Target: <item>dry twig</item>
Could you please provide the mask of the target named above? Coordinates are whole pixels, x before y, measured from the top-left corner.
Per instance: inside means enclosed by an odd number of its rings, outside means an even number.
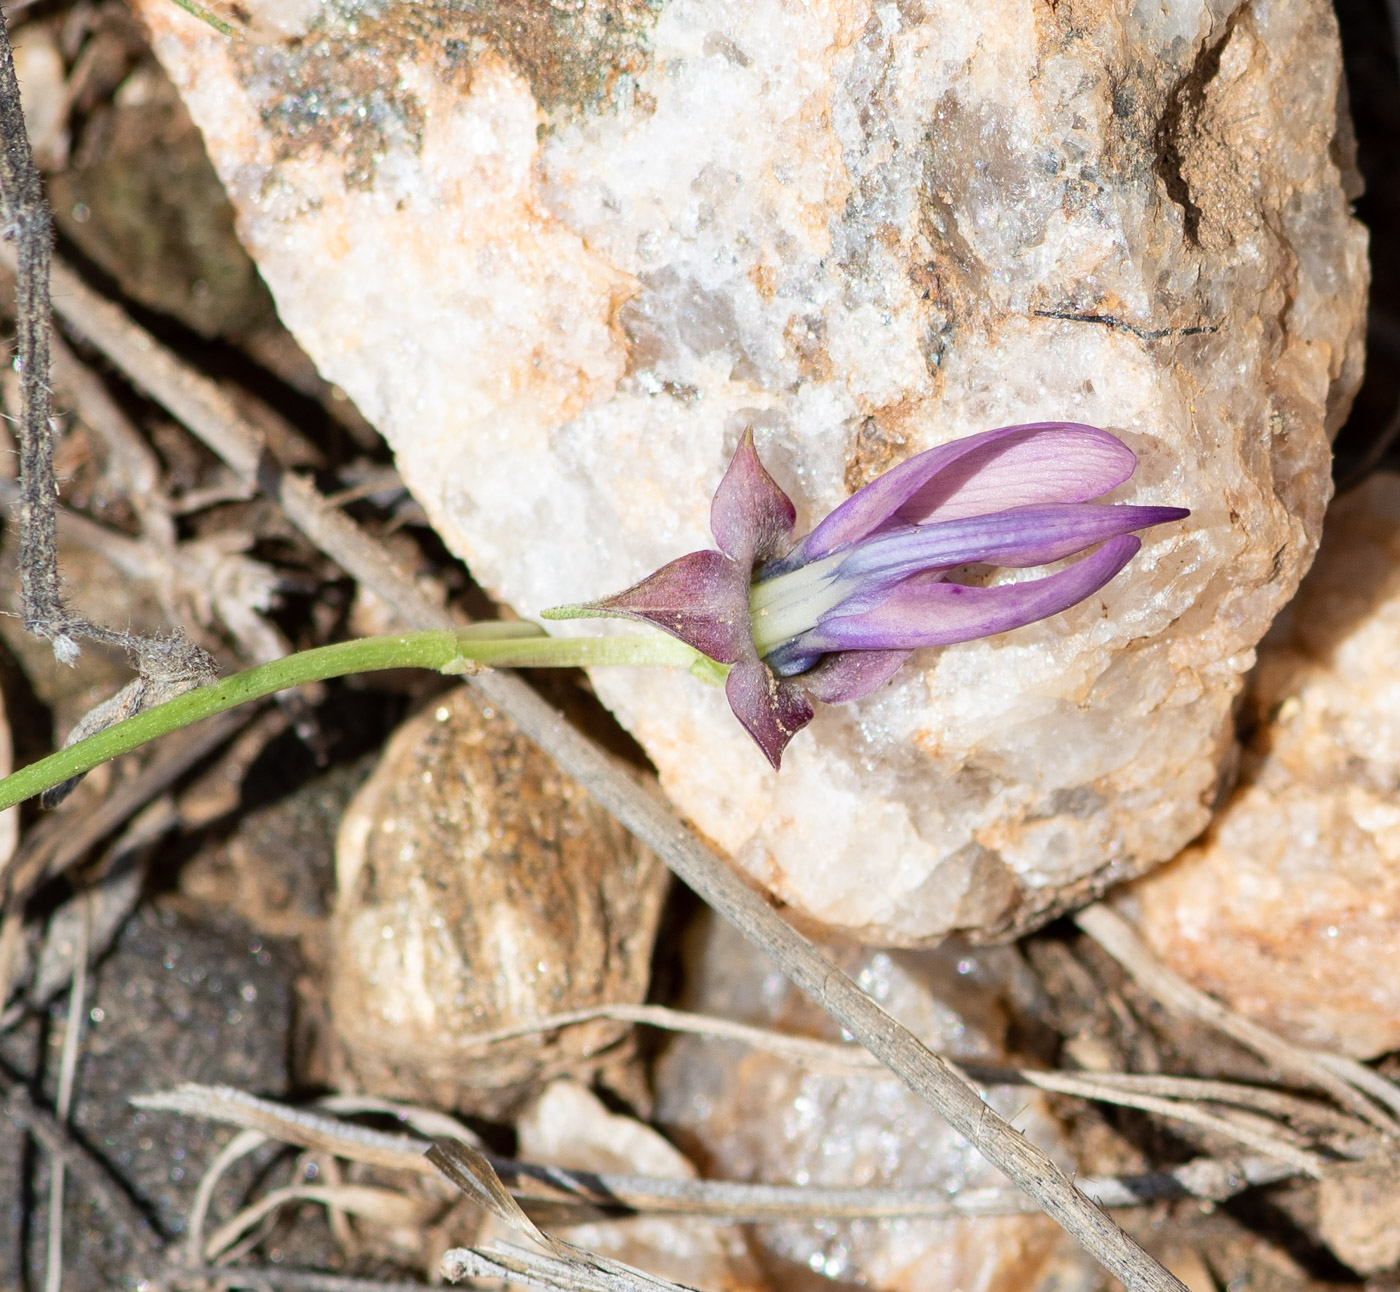
[[[0,14],[0,205],[5,237],[14,243],[17,345],[23,408],[18,423],[23,500],[19,558],[26,630],[52,643],[57,659],[71,664],[79,655],[78,638],[121,648],[137,661],[139,677],[74,728],[70,741],[218,677],[212,658],[181,632],[153,639],[99,625],[70,611],[63,602],[58,566],[51,416],[50,364],[52,223],[27,136],[7,26]],[[45,796],[54,804],[73,786],[70,782]]]

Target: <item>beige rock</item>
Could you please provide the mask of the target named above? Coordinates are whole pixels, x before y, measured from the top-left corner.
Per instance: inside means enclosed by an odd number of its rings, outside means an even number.
[[[1372,1274],[1400,1266],[1400,1160],[1385,1156],[1358,1162],[1335,1163],[1326,1168],[1318,1194],[1319,1229],[1324,1239],[1339,1257],[1359,1273]]]
[[[834,1076],[729,1043],[687,1036],[671,1043],[656,1070],[657,1119],[711,1177],[846,1187],[943,1187],[951,1191],[1006,1183],[965,1140],[893,1076]],[[1036,1287],[1052,1267],[1061,1268],[1065,1287],[1077,1286],[1057,1263],[1060,1235],[1042,1214],[945,1221],[906,1220],[851,1223],[792,1223],[754,1228],[758,1256],[776,1289],[808,1289],[813,1273],[844,1284],[898,1292],[952,1292],[956,1289],[1014,1292]],[[933,1048],[956,1058],[1004,1059],[1008,1015],[1004,984],[998,972],[1014,956],[1002,949],[962,957],[940,950],[932,952],[840,952],[842,966],[891,1013]],[[780,1030],[837,1039],[831,1022],[728,926],[707,919],[687,952],[688,1007]],[[1043,1148],[1064,1154],[1060,1131],[1040,1098],[1021,1089],[991,1090],[990,1103]]]
[[[1132,887],[1126,901],[1152,946],[1172,967],[1243,1012],[1299,1042],[1365,1057],[1400,1047],[1400,951],[1395,934],[1400,911],[1400,477],[1383,473],[1333,505],[1319,559],[1262,653],[1251,691],[1264,723],[1246,760],[1241,785],[1202,839],[1175,862]]]
[[[641,1001],[648,985],[653,939],[668,876],[663,866],[502,717],[478,707],[459,689],[406,723],[390,741],[377,768],[348,807],[339,831],[330,1002],[351,1080],[375,1093],[402,1096],[494,1116],[507,1115],[553,1074],[591,1071],[619,1058],[616,1047],[627,1028],[604,1020],[552,1034],[531,1035],[484,1050],[466,1043],[471,1036],[587,1005]]]
[[[327,4],[296,45],[229,43],[164,0],[136,0],[239,211],[241,232],[298,340],[389,439],[405,477],[450,547],[521,614],[619,589],[681,552],[709,545],[708,499],[744,426],[809,525],[869,478],[917,450],[1006,422],[1068,417],[1115,428],[1142,458],[1121,499],[1189,504],[1193,521],[1153,533],[1127,574],[1075,611],[1000,638],[924,654],[883,692],[821,713],[773,775],[718,694],[685,675],[594,672],[599,693],[647,748],[677,806],[798,915],[885,944],[1023,927],[1173,855],[1204,827],[1232,742],[1231,708],[1257,642],[1311,560],[1329,487],[1327,435],[1343,417],[1360,374],[1366,236],[1351,216],[1336,23],[1324,0],[1265,6],[1186,0],[1149,5],[751,0],[614,0],[456,7],[394,1],[351,18]]]
[[[595,1094],[573,1080],[552,1081],[517,1122],[518,1156],[523,1160],[576,1170],[683,1180],[696,1179],[696,1167],[658,1132],[633,1118],[609,1112]],[[661,1216],[645,1216],[551,1229],[554,1233],[572,1243],[703,1292],[734,1292],[763,1286],[739,1228],[703,1220]]]

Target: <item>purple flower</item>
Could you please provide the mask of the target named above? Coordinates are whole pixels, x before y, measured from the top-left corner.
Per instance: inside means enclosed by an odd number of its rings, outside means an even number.
[[[629,589],[578,611],[646,620],[730,668],[725,689],[731,708],[776,769],[788,740],[814,716],[811,701],[836,702],[856,699],[889,680],[913,650],[997,634],[1054,615],[1091,595],[1116,575],[1141,546],[1130,532],[1186,517],[1186,509],[1088,503],[1128,479],[1137,465],[1133,452],[1103,429],[1053,421],[992,430],[917,454],[858,491],[794,546],[795,507],[765,470],[746,431],[711,503],[711,527],[719,549],[684,555]],[[1062,571],[1023,583],[984,587],[951,582],[949,573],[972,564],[1030,568],[1091,549],[1093,553]]]

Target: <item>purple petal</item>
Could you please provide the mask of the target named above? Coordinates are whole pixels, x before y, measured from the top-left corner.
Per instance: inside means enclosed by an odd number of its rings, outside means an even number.
[[[803,561],[811,561],[865,537],[887,525],[923,523],[931,518],[952,519],[1015,507],[1051,503],[1074,503],[1097,497],[1131,477],[1137,461],[1134,454],[1110,433],[1090,426],[1064,422],[1049,422],[1000,428],[964,438],[918,454],[877,478],[829,514],[801,545]]]
[[[785,552],[789,546],[796,515],[792,502],[773,480],[761,463],[754,447],[751,430],[746,430],[712,500],[711,528],[720,549],[735,561],[748,568],[755,562],[768,560]]]
[[[908,659],[910,652],[905,650],[885,651],[851,651],[834,653],[825,657],[819,665],[793,682],[802,686],[815,699],[824,703],[836,703],[854,700],[871,692],[887,682]]]
[[[754,654],[749,609],[749,569],[716,551],[701,551],[678,558],[627,590],[597,602],[593,607],[598,613],[646,621],[667,632],[721,663],[732,663]]]
[[[860,614],[831,617],[800,639],[804,648],[823,651],[864,650],[887,651],[946,645],[1004,632],[1055,615],[1093,594],[1115,576],[1139,549],[1141,541],[1130,535],[1113,539],[1070,568],[1035,581],[994,587],[971,587],[950,583],[932,575],[918,575],[895,587],[882,603]]]
[[[943,470],[906,500],[893,519],[918,525],[933,520],[950,520],[1014,507],[1056,503],[1075,503],[1098,497],[1131,478],[1137,462],[1134,453],[1108,432],[1087,425],[1050,423],[1037,426],[1028,434],[980,446]]]
[[[788,681],[776,678],[756,657],[737,662],[726,678],[726,695],[732,710],[776,770],[780,767],[782,753],[794,734],[812,720],[813,710],[810,703],[797,687]]]
[[[890,587],[920,573],[970,564],[1022,567],[1044,564],[1063,558],[1124,533],[1184,518],[1190,513],[1180,508],[1074,504],[1059,506],[1030,507],[901,529],[870,537],[855,547],[837,568],[836,578],[857,584],[859,589],[832,613],[858,613]]]

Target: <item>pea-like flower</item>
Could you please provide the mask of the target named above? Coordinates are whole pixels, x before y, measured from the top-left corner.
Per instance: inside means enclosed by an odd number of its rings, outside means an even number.
[[[1141,547],[1131,532],[1186,517],[1187,509],[1158,506],[1098,505],[1090,502],[1131,477],[1137,457],[1120,441],[1104,430],[1072,423],[1048,422],[990,430],[915,455],[864,486],[794,545],[795,507],[763,466],[746,431],[711,503],[711,528],[719,549],[685,554],[624,592],[562,613],[640,619],[661,628],[720,664],[731,665],[725,684],[730,707],[776,769],[787,743],[813,716],[812,701],[841,702],[861,697],[890,679],[913,651],[998,634],[1057,614],[1093,594],[1115,576]],[[1062,559],[1095,548],[1073,566],[1035,580],[980,587],[953,581],[949,575],[966,566],[1033,567]]]

